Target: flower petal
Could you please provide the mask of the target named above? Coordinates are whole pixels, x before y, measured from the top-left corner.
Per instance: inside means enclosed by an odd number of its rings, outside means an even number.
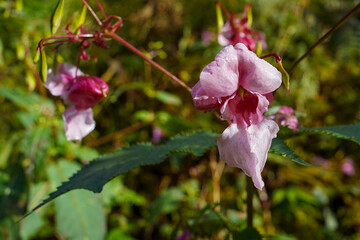
[[[212,97],[208,96],[201,86],[200,82],[197,82],[195,86],[192,88],[191,92],[194,105],[197,109],[202,110],[213,110],[219,107],[221,102],[221,99],[216,97]]]
[[[240,85],[244,88],[249,91],[257,92],[263,94],[269,93],[274,91],[280,87],[282,81],[281,77],[281,73],[274,67],[270,64],[264,60],[259,58],[256,54],[248,50],[248,48],[243,44],[239,43],[234,46],[238,56],[239,66],[239,77]]]
[[[64,63],[59,64],[58,68],[57,69],[56,74],[64,74],[69,76],[73,78],[75,78],[77,76],[82,76],[84,75],[82,71],[76,66],[63,62]]]
[[[217,142],[221,159],[231,166],[241,168],[245,174],[251,177],[256,188],[262,190],[264,184],[262,180],[261,173],[267,159],[267,155],[273,138],[275,138],[279,128],[275,122],[264,117],[263,120],[258,124],[253,124],[246,128],[243,128],[234,123],[227,128],[225,130],[219,138]]]
[[[237,90],[239,86],[238,61],[237,54],[233,46],[230,45],[221,50],[215,58],[215,60],[206,66],[201,73],[200,78],[200,82],[203,89],[208,96],[215,97],[223,97],[232,95]]]
[[[69,140],[80,140],[94,130],[95,126],[95,122],[93,118],[93,113],[91,108],[90,108],[83,110],[76,110],[75,106],[72,105],[65,110],[63,114],[64,124],[65,129],[66,137]]]

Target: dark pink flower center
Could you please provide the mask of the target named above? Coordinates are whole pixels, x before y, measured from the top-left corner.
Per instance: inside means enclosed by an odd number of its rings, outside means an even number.
[[[70,88],[67,97],[69,101],[75,105],[76,109],[81,110],[85,109],[90,108],[100,101],[104,97],[105,97],[108,92],[108,85],[101,79],[97,77],[93,76],[90,77],[86,76],[80,76],[75,79]]]

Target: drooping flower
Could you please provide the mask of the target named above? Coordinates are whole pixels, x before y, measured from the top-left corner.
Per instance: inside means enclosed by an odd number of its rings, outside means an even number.
[[[265,164],[272,139],[275,138],[279,128],[277,124],[263,115],[268,109],[273,97],[272,92],[276,90],[281,84],[281,73],[274,67],[264,60],[259,58],[243,44],[240,43],[234,46],[231,45],[226,47],[215,57],[215,61],[212,62],[205,67],[200,76],[200,81],[192,88],[192,96],[195,107],[201,110],[213,110],[219,108],[223,120],[228,120],[231,124],[222,134],[218,140],[218,146],[221,159],[225,161],[228,165],[237,167],[242,169],[246,175],[250,176],[258,189],[262,189],[264,184],[261,177],[261,172]]]
[[[61,96],[66,104],[70,104],[63,114],[65,132],[68,140],[80,140],[92,131],[95,127],[95,122],[93,118],[93,113],[91,108],[103,98],[108,93],[108,85],[100,78],[93,76],[86,76],[75,66],[65,63],[61,63],[55,71],[49,68],[47,81],[45,83],[45,87],[55,96]]]
[[[293,131],[297,131],[299,123],[294,111],[295,110],[290,107],[285,106],[281,106],[278,111],[274,114],[270,116],[273,120],[274,119],[279,126],[285,126],[293,130]]]
[[[257,32],[250,28],[250,23],[248,17],[248,12],[251,11],[250,4],[248,3],[245,8],[243,13],[240,19],[234,14],[229,14],[229,20],[222,26],[221,31],[218,36],[218,43],[223,46],[234,45],[238,43],[242,43],[251,51],[255,52],[257,45],[263,50],[267,48],[265,37],[264,33]]]

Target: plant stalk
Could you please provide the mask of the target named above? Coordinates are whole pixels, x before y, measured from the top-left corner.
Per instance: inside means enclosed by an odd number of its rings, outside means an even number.
[[[247,205],[247,226],[248,228],[252,228],[253,226],[253,201],[254,189],[252,180],[250,177],[246,176],[246,185],[247,197],[246,201]]]

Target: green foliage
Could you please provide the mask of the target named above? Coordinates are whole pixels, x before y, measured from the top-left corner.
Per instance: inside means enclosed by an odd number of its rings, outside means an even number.
[[[317,134],[328,135],[339,138],[353,141],[358,144],[360,144],[360,122],[356,122],[358,123],[347,125],[340,125],[331,127],[313,128],[308,128],[300,129],[301,134],[302,133]]]
[[[239,231],[237,231],[233,232],[233,239],[236,240],[240,240],[244,239],[249,240],[261,240],[262,238],[259,232],[254,228],[246,228],[246,229]]]
[[[57,31],[61,23],[63,15],[64,10],[65,0],[58,0],[57,4],[54,10],[54,11],[51,16],[51,22],[50,27],[52,34],[55,34]]]

